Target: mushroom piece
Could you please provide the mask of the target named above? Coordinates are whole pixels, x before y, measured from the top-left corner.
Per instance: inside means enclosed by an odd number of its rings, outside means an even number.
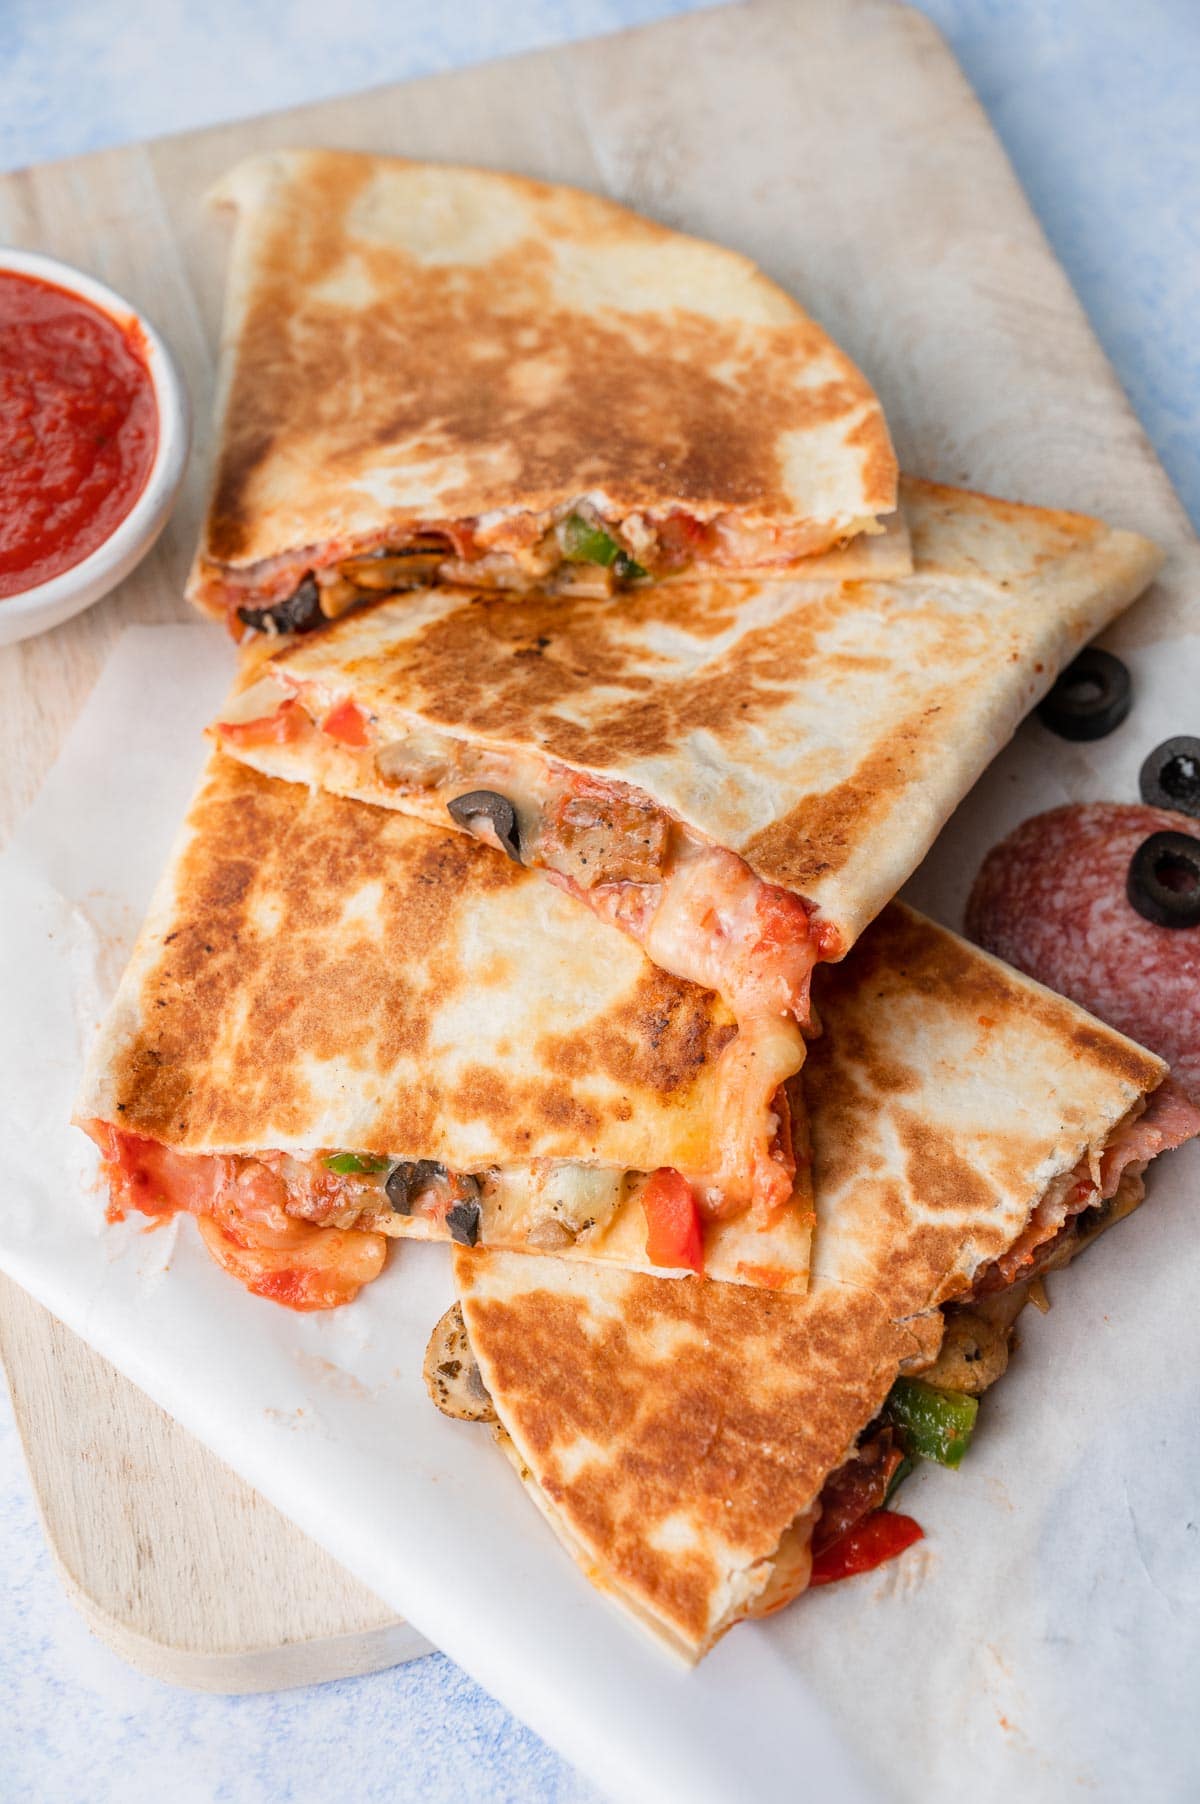
[[[574,1244],[576,1236],[574,1229],[561,1219],[551,1216],[537,1222],[525,1235],[526,1245],[537,1250],[548,1252],[560,1251]]]
[[[486,790],[476,790],[450,800],[446,805],[450,816],[459,827],[501,850],[516,864],[522,862],[516,811],[511,801],[497,792]]]
[[[361,590],[381,593],[425,586],[435,581],[446,556],[443,551],[414,551],[375,556],[363,556],[343,560],[338,566],[338,573]]]
[[[1006,1371],[1010,1356],[1013,1326],[1028,1297],[1028,1283],[1018,1283],[968,1304],[950,1305],[945,1311],[945,1333],[936,1362],[919,1375],[928,1384],[978,1397]]]
[[[456,1302],[438,1321],[428,1341],[423,1364],[424,1381],[434,1406],[446,1416],[460,1420],[496,1423],[497,1416],[469,1342],[460,1305]]]
[[[316,580],[319,587],[321,609],[327,619],[335,620],[361,603],[363,599],[361,588],[341,577],[335,568],[316,572]]]
[[[414,733],[384,745],[375,753],[375,768],[381,779],[390,786],[409,790],[436,788],[453,781],[459,747],[452,741],[436,733]]]

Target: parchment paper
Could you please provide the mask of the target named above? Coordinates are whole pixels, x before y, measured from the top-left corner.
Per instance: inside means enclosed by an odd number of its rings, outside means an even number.
[[[1011,1799],[1194,1797],[1200,1777],[1200,1729],[1193,1703],[1200,1608],[1200,1463],[1193,1432],[1200,1396],[1198,1153],[1191,1148],[1161,1164],[1146,1207],[1052,1285],[1052,1314],[1026,1313],[1014,1367],[984,1404],[976,1444],[959,1474],[923,1469],[904,1493],[929,1538],[896,1567],[807,1597],[768,1624],[741,1626],[692,1674],[674,1666],[589,1588],[533,1509],[487,1435],[435,1414],[419,1375],[426,1333],[452,1296],[444,1249],[403,1244],[355,1305],[327,1316],[299,1316],[248,1295],[211,1263],[188,1219],[157,1228],[105,1225],[90,1143],[67,1125],[83,1054],[111,994],[204,756],[198,735],[229,679],[228,651],[207,627],[133,628],[120,646],[0,869],[0,1147],[8,1180],[0,1217],[0,1265],[614,1796],[702,1800]],[[1136,647],[1140,700],[1128,724],[1098,747],[1065,747],[1031,722],[959,812],[912,887],[913,899],[954,926],[980,854],[1017,819],[1070,795],[1133,798],[1139,758],[1163,736],[1194,729],[1195,638]],[[1182,564],[1143,622],[1177,621],[1194,562]]]

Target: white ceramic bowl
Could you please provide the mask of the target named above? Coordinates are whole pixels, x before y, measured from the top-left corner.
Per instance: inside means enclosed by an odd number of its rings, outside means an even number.
[[[38,278],[77,295],[123,326],[135,319],[144,335],[147,362],[157,403],[159,436],[154,460],[140,497],[106,540],[81,561],[53,578],[0,600],[0,645],[11,643],[60,624],[110,592],[148,552],[164,526],[179,489],[186,466],[190,444],[191,422],[187,391],[166,346],[149,322],[120,296],[90,276],[47,256],[0,247],[0,270]]]

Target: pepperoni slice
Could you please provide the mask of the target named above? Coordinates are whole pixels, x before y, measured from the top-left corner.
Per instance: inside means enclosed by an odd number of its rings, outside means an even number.
[[[1165,1057],[1183,1089],[1200,1104],[1200,926],[1181,929],[1161,926],[1142,918],[1127,901],[1126,886],[1131,860],[1150,835],[1166,831],[1200,839],[1200,820],[1149,806],[1100,803],[1062,806],[1028,820],[987,855],[967,903],[965,930],[974,941]]]

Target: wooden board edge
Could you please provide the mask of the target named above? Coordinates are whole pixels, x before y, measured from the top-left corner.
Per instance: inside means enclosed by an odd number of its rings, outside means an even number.
[[[132,1599],[123,1613],[119,1585],[106,1602],[84,1556],[70,1551],[55,1512],[61,1490],[47,1479],[47,1457],[79,1458],[63,1447],[54,1426],[57,1397],[47,1392],[46,1372],[65,1373],[73,1360],[83,1376],[88,1363],[107,1364],[15,1283],[0,1273],[0,1360],[40,1522],[60,1583],[91,1631],[120,1657],[151,1677],[189,1689],[232,1694],[287,1689],[380,1671],[434,1651],[419,1633],[345,1575],[345,1595],[334,1596],[329,1557],[239,1479],[235,1481],[268,1522],[269,1533],[286,1541],[283,1556],[301,1584],[328,1593],[333,1632],[254,1640],[247,1635],[239,1645],[209,1647],[139,1627]],[[176,1521],[188,1503],[174,1470],[158,1464],[122,1497],[101,1464],[77,1475],[95,1501],[95,1519],[123,1525],[133,1547],[153,1533],[149,1523],[137,1520],[139,1499]],[[140,1421],[149,1435],[160,1432],[162,1411],[113,1368],[107,1368],[130,1420],[128,1442],[132,1448]],[[164,1592],[174,1584],[183,1596],[194,1581],[183,1548],[177,1572],[171,1568],[168,1538],[155,1536],[155,1587],[164,1591],[163,1619],[168,1613]],[[235,1518],[221,1553],[248,1596],[257,1578],[251,1549],[244,1553]],[[171,1432],[188,1446],[190,1463],[210,1470],[217,1491],[231,1478],[220,1461],[172,1421]],[[27,1350],[36,1343],[46,1358],[30,1361]],[[136,1459],[128,1453],[121,1467],[134,1467]]]

